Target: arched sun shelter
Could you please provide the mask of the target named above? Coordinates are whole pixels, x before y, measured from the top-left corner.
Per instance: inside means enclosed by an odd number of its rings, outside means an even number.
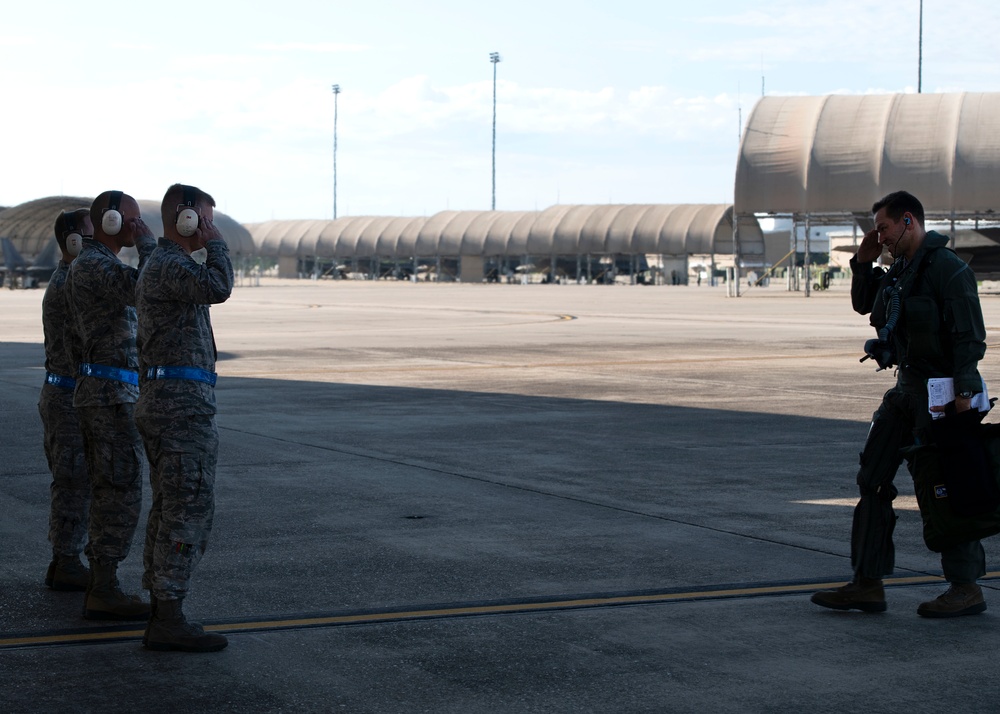
[[[381,229],[375,242],[376,254],[397,258],[408,257],[412,259],[412,254],[401,252],[400,245],[401,237],[406,234],[419,234],[419,227],[423,225],[425,219],[421,217],[395,217],[388,220]]]
[[[275,221],[249,226],[262,256],[278,257],[280,273],[287,275],[303,274],[302,260],[339,261],[357,271],[359,260],[367,267],[361,271],[371,277],[417,275],[422,264],[435,277],[479,282],[485,276],[495,278],[521,271],[541,271],[551,279],[613,279],[615,275],[677,283],[687,280],[691,255],[699,256],[709,264],[716,254],[729,254],[733,248],[732,207],[722,204],[641,205],[557,205],[541,211],[443,211],[426,218],[352,217],[326,221]],[[749,242],[762,242],[760,230],[752,216],[747,219],[744,235]]]
[[[24,259],[31,261],[45,253],[45,260],[51,258],[53,267],[59,258],[54,232],[54,222],[60,212],[90,207],[94,197],[53,196],[33,200],[8,208],[0,213],[0,237],[9,238],[15,249]],[[241,260],[253,258],[256,251],[255,242],[246,228],[229,216],[219,211],[215,211],[215,224],[229,247],[233,259],[239,265]],[[140,216],[156,237],[163,236],[163,231],[159,201],[139,199]],[[134,264],[138,263],[138,255],[134,248],[124,248],[119,255],[122,260]]]
[[[854,225],[860,232],[871,227],[870,206],[883,195],[903,188],[920,198],[929,220],[980,222],[995,220],[1000,201],[1000,93],[956,93],[762,98],[754,108],[742,139],[735,180],[735,211],[739,217],[764,214],[791,218],[796,225]]]

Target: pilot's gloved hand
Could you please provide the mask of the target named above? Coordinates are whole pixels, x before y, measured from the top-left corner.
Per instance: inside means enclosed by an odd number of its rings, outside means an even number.
[[[893,366],[895,362],[892,345],[889,341],[874,339],[869,339],[864,346],[864,351],[867,358],[874,359],[881,369],[887,369]]]

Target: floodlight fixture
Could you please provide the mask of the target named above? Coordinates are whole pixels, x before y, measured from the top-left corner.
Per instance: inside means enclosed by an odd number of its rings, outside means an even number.
[[[338,97],[341,90],[339,84],[332,84],[332,90],[335,100],[334,126],[333,139],[333,218],[337,219],[337,131],[338,109]]]
[[[490,61],[493,65],[493,112],[492,135],[492,187],[491,210],[496,210],[496,105],[497,68],[497,64],[502,60],[498,52],[491,52],[489,56]]]

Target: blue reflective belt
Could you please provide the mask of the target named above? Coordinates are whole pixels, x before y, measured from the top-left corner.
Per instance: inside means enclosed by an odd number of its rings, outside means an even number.
[[[121,368],[89,363],[82,363],[79,368],[79,372],[80,376],[89,376],[118,381],[133,385],[138,385],[138,376],[137,372]]]
[[[72,377],[58,375],[47,371],[45,379],[45,383],[64,389],[71,390],[75,388],[76,380]]]
[[[218,376],[214,373],[200,368],[190,367],[162,366],[155,366],[148,369],[146,373],[146,378],[151,380],[164,379],[179,379],[196,381],[206,383],[210,385],[215,386]]]

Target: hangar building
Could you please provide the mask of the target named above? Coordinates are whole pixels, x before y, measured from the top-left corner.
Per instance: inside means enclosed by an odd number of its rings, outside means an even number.
[[[27,260],[41,254],[48,244],[55,241],[53,230],[55,219],[61,211],[91,206],[94,197],[53,196],[34,200],[0,211],[0,237],[10,238],[16,249]],[[240,224],[225,214],[215,211],[215,223],[228,244],[234,261],[255,255],[255,247],[250,233]],[[163,236],[163,227],[160,215],[160,201],[138,200],[142,219],[150,228],[155,236]],[[138,259],[134,249],[123,249],[120,256],[124,261]]]
[[[956,93],[762,98],[751,113],[741,143],[735,174],[734,204],[553,206],[542,211],[444,211],[428,217],[348,217],[335,220],[272,221],[242,226],[219,212],[217,221],[236,258],[256,256],[277,260],[282,276],[352,272],[368,277],[429,277],[468,280],[511,278],[519,272],[540,271],[555,279],[609,281],[625,275],[642,282],[681,282],[702,269],[736,265],[743,271],[764,267],[766,260],[760,217],[791,219],[790,253],[796,253],[800,228],[806,227],[803,254],[808,261],[810,226],[844,226],[855,235],[871,227],[870,205],[879,196],[904,187],[922,199],[930,221],[944,222],[961,244],[963,232],[974,235],[973,248],[963,254],[980,274],[1000,271],[1000,225],[997,221],[1000,187],[1000,131],[996,130],[1000,93]],[[0,210],[0,236],[10,237],[24,256],[37,255],[50,239],[55,212],[91,203],[87,198],[51,197]],[[145,220],[156,233],[161,229],[157,201],[140,201]]]
[[[925,206],[928,221],[944,222],[953,236],[963,230],[977,233],[987,244],[971,252],[977,275],[1000,270],[1000,231],[994,226],[1000,206],[1000,93],[951,93],[945,94],[834,95],[815,97],[764,97],[755,105],[742,139],[735,178],[734,207],[741,224],[744,217],[765,215],[790,218],[795,226],[806,226],[806,256],[811,225],[851,225],[862,234],[873,227],[869,210],[876,199],[900,188],[915,194]],[[737,251],[742,251],[742,235],[737,235]]]
[[[541,211],[444,211],[428,217],[347,217],[334,220],[276,221],[248,225],[260,256],[278,259],[280,273],[288,277],[325,270],[331,265],[349,265],[353,271],[363,270],[369,277],[417,277],[420,273],[472,282],[499,278],[527,269],[546,271],[551,278],[575,280],[604,280],[624,273],[635,279],[647,272],[658,282],[686,282],[695,258],[713,267],[719,254],[725,259],[733,254],[732,207],[724,204],[652,205],[557,205]],[[743,217],[740,230],[745,256],[763,259],[763,236],[754,215]]]

